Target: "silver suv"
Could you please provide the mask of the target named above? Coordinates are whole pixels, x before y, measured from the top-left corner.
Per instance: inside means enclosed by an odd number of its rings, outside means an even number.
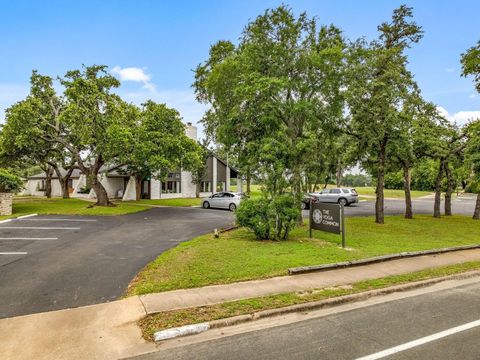
[[[332,203],[336,203],[340,204],[344,206],[348,206],[353,203],[358,203],[358,195],[354,188],[332,188],[330,189],[325,189],[319,193],[312,194],[317,198],[319,202]]]

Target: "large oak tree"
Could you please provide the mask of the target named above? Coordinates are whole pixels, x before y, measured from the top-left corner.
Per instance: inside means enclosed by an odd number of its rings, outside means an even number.
[[[402,115],[409,97],[417,92],[417,87],[412,75],[407,69],[407,57],[404,51],[422,38],[422,29],[411,19],[413,15],[411,8],[403,5],[394,10],[391,22],[385,22],[378,26],[379,38],[368,44],[361,40],[352,45],[349,58],[347,96],[349,119],[345,129],[347,133],[353,136],[358,145],[358,151],[361,156],[362,165],[376,177],[375,222],[384,224],[384,180],[387,167],[389,148],[399,129],[405,127],[404,121],[409,119]]]

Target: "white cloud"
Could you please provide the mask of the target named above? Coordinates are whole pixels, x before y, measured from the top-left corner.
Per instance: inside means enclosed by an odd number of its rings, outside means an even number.
[[[448,68],[446,68],[445,71],[449,73],[452,73],[456,70],[454,68],[450,67]]]
[[[457,123],[459,125],[463,125],[467,123],[467,122],[471,120],[480,119],[480,111],[460,111],[453,114],[451,114],[444,108],[438,105],[437,109],[442,116],[443,116],[451,122],[453,123]]]
[[[125,92],[121,88],[117,91],[121,97],[127,101],[139,105],[148,100],[152,100],[159,103],[164,103],[169,107],[174,108],[179,112],[182,117],[184,122],[190,122],[198,126],[198,122],[204,114],[207,108],[206,106],[197,102],[193,91],[189,89],[182,89],[160,90],[147,91]],[[202,130],[200,127],[199,132],[199,139],[202,135]]]
[[[474,94],[472,94],[468,96],[470,99],[473,99],[477,96]]]
[[[121,68],[120,66],[116,66],[110,71],[114,74],[119,76],[120,81],[125,81],[140,82],[144,84],[143,87],[151,91],[155,91],[155,85],[151,83],[151,77],[146,73],[144,69],[136,67],[131,67]]]

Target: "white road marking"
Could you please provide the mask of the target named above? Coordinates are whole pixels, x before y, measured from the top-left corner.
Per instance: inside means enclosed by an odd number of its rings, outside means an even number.
[[[0,238],[0,241],[6,240],[10,241],[11,240],[26,240],[30,241],[31,240],[35,241],[54,240],[58,240],[58,238],[57,237],[45,238],[38,238],[20,237],[8,237],[6,238]]]
[[[12,226],[5,227],[1,227],[0,225],[0,230],[3,229],[21,229],[40,230],[80,230],[80,228],[78,227],[10,227]]]
[[[25,252],[0,252],[0,255],[26,255],[29,253]]]
[[[9,222],[12,220],[10,219],[5,219],[7,220],[0,221],[0,224]]]
[[[480,326],[480,319],[472,322],[468,323],[449,329],[412,341],[384,350],[380,352],[356,359],[357,360],[374,360],[383,358],[394,354],[400,352],[422,345],[448,336],[471,329]]]
[[[35,219],[29,218],[18,218],[18,220],[23,221],[57,221],[76,222],[95,222],[98,220],[82,219],[66,219],[58,218],[52,219],[44,218],[46,219],[36,218]]]
[[[39,214],[28,214],[30,215],[25,215],[17,217],[17,219],[24,219],[36,216]]]

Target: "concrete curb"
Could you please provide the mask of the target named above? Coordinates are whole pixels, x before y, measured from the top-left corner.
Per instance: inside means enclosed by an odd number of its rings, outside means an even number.
[[[154,334],[154,339],[156,343],[160,341],[178,337],[183,336],[200,333],[206,331],[210,328],[209,323],[198,323],[200,324],[195,324],[174,328],[159,331]]]
[[[17,217],[16,219],[23,219],[37,216],[39,214],[35,213],[34,214],[30,214]]]
[[[223,228],[220,229],[219,232],[222,233],[228,232],[239,228],[240,227],[236,225],[232,225],[234,226],[231,226]]]
[[[155,342],[198,333],[206,331],[210,329],[226,327],[257,320],[291,313],[315,310],[332,307],[349,303],[361,301],[374,297],[412,290],[437,284],[438,283],[450,280],[462,280],[480,276],[480,270],[472,270],[464,273],[435,278],[373,290],[311,302],[304,303],[285,307],[260,311],[255,313],[240,315],[233,317],[223,319],[215,320],[209,322],[189,325],[160,331],[154,334]]]
[[[364,259],[341,262],[330,264],[317,265],[289,268],[288,271],[289,275],[294,275],[312,272],[316,272],[332,270],[336,269],[363,265],[367,265],[385,261],[411,257],[430,255],[466,250],[476,249],[480,248],[480,243],[475,245],[470,245],[436,249],[411,252],[405,252],[385,255]]]
[[[39,215],[35,213],[36,214],[31,214],[20,216],[13,218],[11,218],[0,221],[0,224],[7,223],[7,222],[11,222],[12,220],[28,218],[31,217]]]

